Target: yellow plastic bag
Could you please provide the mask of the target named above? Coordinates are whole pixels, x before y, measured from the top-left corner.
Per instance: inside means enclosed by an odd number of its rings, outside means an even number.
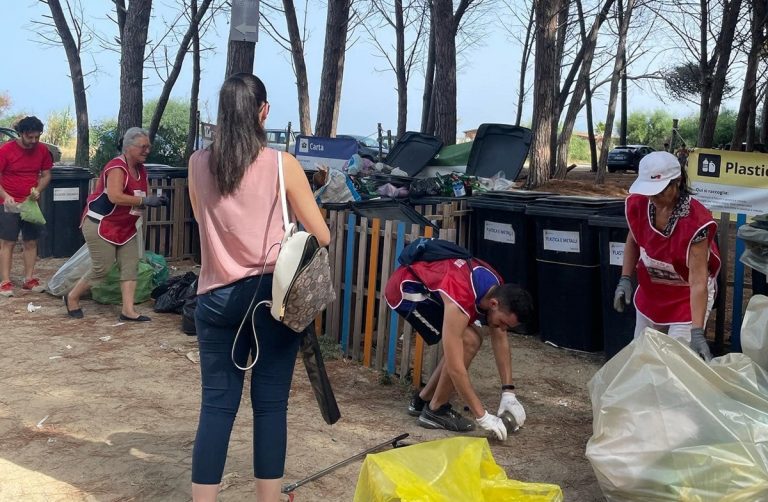
[[[526,483],[508,479],[503,469],[497,465],[492,455],[487,438],[455,437],[417,444],[367,456],[361,468],[354,497],[354,502],[386,502],[391,501],[414,502],[506,501],[513,502],[563,502],[561,487],[552,484]]]

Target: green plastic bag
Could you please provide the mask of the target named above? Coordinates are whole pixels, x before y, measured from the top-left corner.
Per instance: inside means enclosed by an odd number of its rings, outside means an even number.
[[[19,204],[20,212],[20,216],[23,221],[40,225],[44,225],[46,221],[38,204],[37,201],[31,198],[26,198],[23,202]]]
[[[103,281],[91,287],[91,296],[97,303],[118,305],[122,303],[122,296],[120,288],[120,272],[116,262],[112,266]],[[134,303],[138,304],[147,301],[150,297],[153,286],[154,269],[152,265],[143,259],[138,262],[138,268],[137,285],[134,299]]]
[[[149,251],[145,251],[144,258],[153,268],[153,280],[152,278],[153,288],[166,283],[169,276],[169,270],[165,258],[161,255]]]
[[[494,501],[517,502],[563,502],[563,495],[559,486],[551,484],[522,482],[508,479],[505,472],[494,460],[486,438],[454,437],[409,446],[367,456],[361,468],[354,498],[354,502],[422,502],[426,501],[445,502],[460,501],[487,502]]]

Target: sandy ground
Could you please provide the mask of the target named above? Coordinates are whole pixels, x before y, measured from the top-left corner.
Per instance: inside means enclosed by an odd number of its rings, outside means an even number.
[[[3,347],[0,372],[0,501],[77,501],[190,500],[190,463],[199,406],[199,368],[195,360],[196,340],[179,331],[180,315],[151,313],[151,303],[140,305],[139,311],[153,315],[152,324],[118,324],[119,307],[84,301],[85,320],[67,319],[61,300],[44,293],[18,293],[14,298],[0,298]],[[562,487],[567,500],[586,502],[603,499],[583,449],[591,433],[591,408],[585,385],[602,363],[602,355],[578,354],[551,347],[532,337],[510,334],[517,393],[529,416],[524,428],[504,442],[490,440],[493,455],[510,477],[521,481],[554,483]],[[423,429],[405,411],[410,390],[404,383],[380,384],[380,373],[348,360],[328,360],[328,367],[343,417],[334,427],[323,422],[300,359],[297,363],[289,407],[289,438],[285,483],[292,483],[381,442],[409,432],[407,442],[414,443],[449,437],[452,433]],[[246,388],[243,406],[232,435],[221,501],[252,500],[250,416]],[[351,501],[362,461],[357,461],[295,490],[295,501]],[[498,377],[488,343],[472,366],[472,379],[488,409],[498,406]],[[47,279],[65,260],[41,260],[40,275]],[[33,313],[26,310],[29,303],[43,307]]]

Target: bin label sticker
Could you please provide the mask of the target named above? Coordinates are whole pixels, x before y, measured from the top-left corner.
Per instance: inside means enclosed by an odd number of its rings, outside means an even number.
[[[580,253],[580,236],[578,232],[543,229],[543,246],[544,250],[564,252],[575,253]]]
[[[485,221],[484,234],[484,239],[486,240],[504,243],[515,244],[515,233],[511,224],[489,221]]]
[[[80,197],[80,192],[79,187],[63,187],[59,188],[53,188],[53,202],[66,201],[78,201]]]
[[[623,266],[623,259],[625,243],[621,242],[610,242],[609,245],[610,258],[609,261],[610,265]]]

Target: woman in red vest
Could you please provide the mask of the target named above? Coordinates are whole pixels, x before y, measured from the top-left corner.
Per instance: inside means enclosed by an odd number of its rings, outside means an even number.
[[[639,338],[646,327],[666,332],[670,336],[688,344],[699,356],[708,361],[712,358],[705,336],[706,321],[713,305],[717,277],[720,267],[719,251],[714,240],[717,226],[709,210],[694,198],[688,185],[686,172],[674,155],[666,152],[654,152],[641,159],[637,179],[629,189],[630,195],[626,201],[626,216],[630,231],[625,245],[621,278],[615,292],[614,308],[621,312],[632,300],[632,272],[637,271],[637,288],[634,298],[637,315],[634,337]]]
[[[152,319],[136,312],[134,302],[137,281],[138,261],[142,251],[139,247],[137,224],[146,206],[156,207],[167,203],[165,196],[147,195],[148,185],[144,163],[151,150],[148,131],[134,126],[125,132],[122,142],[122,154],[108,162],[102,171],[94,191],[89,195],[82,219],[81,227],[92,262],[92,268],[63,299],[69,316],[73,318],[83,318],[83,313],[79,303],[80,297],[94,284],[103,280],[113,263],[117,262],[120,272],[120,286],[122,297],[122,310],[118,320],[145,322]]]

